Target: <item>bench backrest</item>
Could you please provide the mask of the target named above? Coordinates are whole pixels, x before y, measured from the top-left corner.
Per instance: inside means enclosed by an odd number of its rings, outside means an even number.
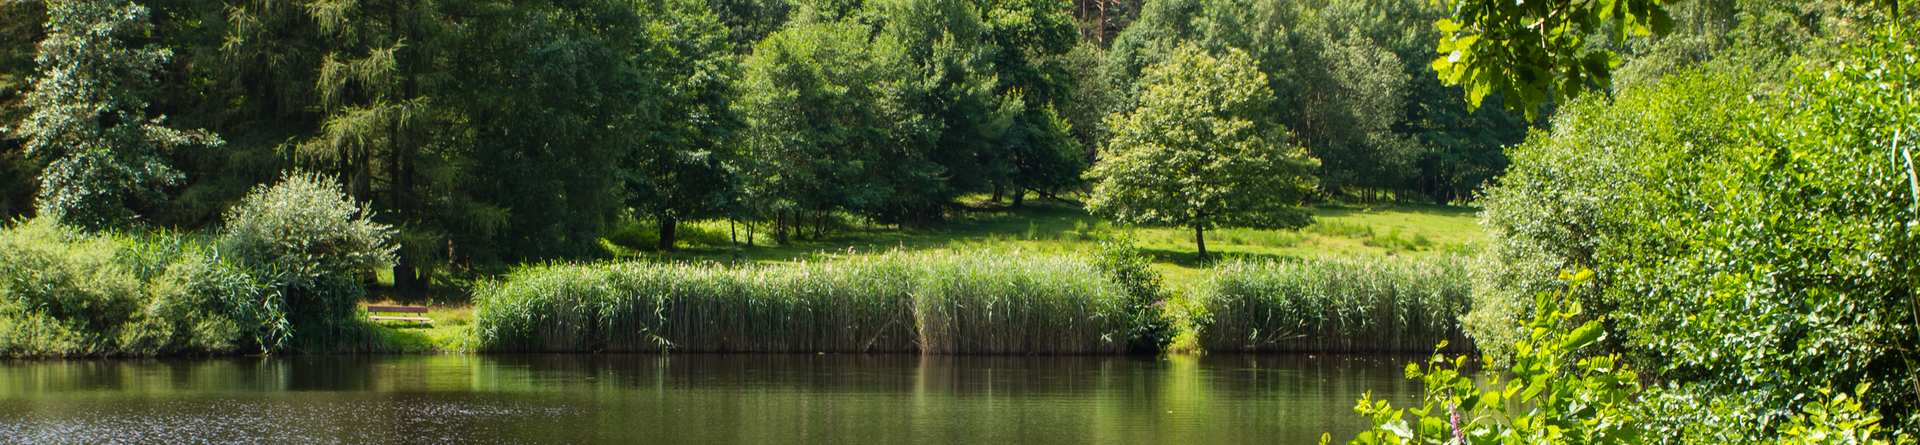
[[[370,313],[426,313],[430,310],[424,307],[402,306],[386,306],[370,305],[365,309]]]

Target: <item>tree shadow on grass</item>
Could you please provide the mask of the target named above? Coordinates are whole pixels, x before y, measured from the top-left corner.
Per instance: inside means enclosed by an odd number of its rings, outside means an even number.
[[[1330,218],[1381,213],[1385,211],[1390,211],[1401,213],[1449,217],[1476,217],[1480,209],[1476,207],[1426,204],[1412,204],[1386,205],[1374,207],[1360,207],[1337,204],[1307,207],[1309,211],[1316,217],[1326,217]]]
[[[1297,256],[1269,253],[1227,252],[1208,252],[1214,257],[1210,260],[1205,262],[1199,260],[1197,251],[1180,251],[1167,249],[1141,248],[1139,252],[1150,257],[1153,262],[1160,262],[1169,263],[1182,267],[1196,269],[1203,269],[1212,265],[1233,260],[1260,261],[1287,261],[1300,260]]]

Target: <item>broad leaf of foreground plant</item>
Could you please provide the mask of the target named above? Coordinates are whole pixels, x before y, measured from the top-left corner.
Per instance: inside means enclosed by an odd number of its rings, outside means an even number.
[[[1442,0],[1454,12],[1452,17],[1435,22],[1442,35],[1436,49],[1442,54],[1431,64],[1442,82],[1464,86],[1469,107],[1477,107],[1485,97],[1497,90],[1506,98],[1504,104],[1512,111],[1523,113],[1529,121],[1537,119],[1541,104],[1550,100],[1561,102],[1577,97],[1588,87],[1610,88],[1613,70],[1622,60],[1609,50],[1590,48],[1587,39],[1611,22],[1610,37],[1617,46],[1629,35],[1666,35],[1674,28],[1672,18],[1663,6],[1674,0],[1519,1],[1499,0]]]

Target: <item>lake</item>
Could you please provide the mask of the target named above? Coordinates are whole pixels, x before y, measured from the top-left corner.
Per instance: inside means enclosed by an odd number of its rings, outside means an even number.
[[[1402,406],[1418,395],[1419,383],[1402,378],[1402,367],[1422,356],[1317,354],[1169,356],[944,356],[833,354],[547,354],[539,355],[421,355],[237,357],[100,360],[0,361],[0,444],[229,443],[290,444],[381,443],[576,444],[601,443],[1066,444],[1315,444],[1326,431],[1342,444],[1363,428],[1365,420],[1351,410],[1357,397],[1369,390]]]

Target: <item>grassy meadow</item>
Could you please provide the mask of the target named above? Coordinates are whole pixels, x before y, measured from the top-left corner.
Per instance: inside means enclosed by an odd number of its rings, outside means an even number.
[[[1154,266],[1176,289],[1197,280],[1201,269],[1190,228],[1118,228],[1071,204],[1034,199],[1019,207],[981,201],[945,221],[924,227],[867,226],[849,218],[831,218],[828,233],[820,238],[791,238],[787,245],[779,245],[765,227],[755,228],[753,247],[746,247],[746,226],[735,223],[731,229],[725,220],[682,223],[677,252],[657,251],[657,236],[649,233],[618,232],[604,244],[615,257],[661,261],[784,262],[807,258],[824,252],[833,254],[882,252],[896,248],[908,251],[984,247],[1006,248],[1024,252],[1057,253],[1085,251],[1104,232],[1131,231],[1136,245],[1154,260]],[[1298,230],[1223,229],[1207,231],[1209,251],[1226,258],[1271,259],[1319,256],[1409,255],[1423,256],[1447,252],[1470,253],[1481,236],[1475,207],[1415,205],[1377,207],[1330,205],[1309,208],[1317,224]],[[634,224],[635,228],[655,230],[652,225]]]
[[[1131,235],[1139,252],[1151,261],[1151,268],[1164,278],[1175,325],[1190,331],[1196,328],[1187,315],[1204,312],[1206,303],[1188,297],[1220,295],[1219,282],[1245,282],[1251,266],[1304,259],[1314,265],[1368,263],[1368,270],[1397,269],[1383,265],[1390,256],[1426,264],[1472,251],[1481,236],[1473,207],[1418,205],[1376,207],[1330,205],[1311,208],[1317,224],[1298,230],[1221,229],[1207,232],[1209,250],[1224,259],[1210,264],[1199,263],[1190,230],[1170,228],[1120,228],[1086,213],[1076,205],[1032,199],[1022,207],[980,202],[952,215],[948,220],[923,227],[871,226],[850,218],[829,218],[825,235],[815,239],[812,230],[781,245],[765,226],[752,229],[753,247],[747,247],[748,227],[722,220],[682,223],[676,252],[658,251],[656,225],[627,223],[603,242],[615,264],[667,264],[673,267],[595,265],[591,266],[526,266],[507,276],[505,284],[478,283],[473,290],[443,288],[435,300],[384,301],[380,303],[429,304],[435,324],[423,327],[408,323],[386,323],[392,332],[375,340],[376,349],[394,351],[456,351],[501,348],[477,339],[475,299],[505,293],[530,293],[541,286],[562,286],[552,283],[536,285],[533,270],[570,275],[588,274],[604,282],[623,281],[635,273],[654,274],[672,272],[711,278],[741,274],[717,265],[745,266],[776,275],[819,266],[823,260],[884,256],[891,252],[996,252],[1000,255],[1081,256],[1096,249],[1101,238],[1120,231]],[[1189,349],[1225,347],[1224,337],[1188,334],[1177,347]],[[712,343],[680,350],[755,349]],[[1389,301],[1394,298],[1374,291],[1364,297]],[[1396,282],[1373,287],[1390,289],[1410,285]],[[607,344],[605,338],[579,344]],[[627,344],[617,349],[648,349]],[[544,349],[520,344],[517,349]],[[1223,269],[1235,277],[1219,277]]]

